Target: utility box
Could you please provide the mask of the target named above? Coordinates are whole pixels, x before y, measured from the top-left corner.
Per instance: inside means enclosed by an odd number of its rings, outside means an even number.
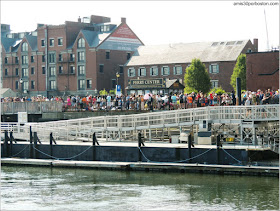
[[[171,143],[180,143],[179,140],[179,136],[178,135],[174,135],[172,136],[171,137]]]
[[[212,143],[211,135],[211,131],[206,131],[208,132],[198,132],[197,139],[197,144],[200,145],[211,145]]]

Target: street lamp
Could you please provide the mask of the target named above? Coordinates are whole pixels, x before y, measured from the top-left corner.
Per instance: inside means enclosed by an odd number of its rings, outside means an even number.
[[[118,79],[120,76],[120,75],[117,71],[116,75],[117,79],[117,86],[118,84]]]
[[[23,88],[23,82],[22,77],[19,82],[20,82],[20,92],[21,90],[20,94],[21,92],[21,96],[22,98]]]

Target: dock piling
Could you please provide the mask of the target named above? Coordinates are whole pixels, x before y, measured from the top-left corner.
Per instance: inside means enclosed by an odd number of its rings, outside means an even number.
[[[8,140],[9,142],[8,132],[9,131],[5,130],[4,135],[4,154],[3,152],[4,156],[5,157],[9,157]]]
[[[188,139],[188,155],[189,161],[187,162],[192,163],[191,157],[192,157],[191,153],[192,149],[191,150],[192,146],[192,139],[191,141],[192,137],[191,139],[191,134],[189,134]]]
[[[33,152],[33,156],[36,160],[38,158],[38,154],[36,148],[37,150],[37,143],[38,141],[37,132],[35,132],[33,133],[34,143],[34,148],[35,150]]]
[[[33,158],[33,144],[32,129],[30,125],[29,132],[30,138],[29,153],[29,157],[32,158]]]

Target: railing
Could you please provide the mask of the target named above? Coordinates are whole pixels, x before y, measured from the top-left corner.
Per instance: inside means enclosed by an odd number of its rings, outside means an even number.
[[[217,121],[230,120],[261,121],[279,121],[279,105],[259,105],[257,106],[231,106],[209,107],[190,109],[185,109],[169,111],[145,113],[146,114],[138,114],[118,116],[104,116],[87,118],[70,120],[55,121],[42,123],[26,123],[26,127],[32,126],[32,130],[37,132],[39,136],[49,136],[49,132],[53,132],[55,138],[59,138],[65,140],[70,140],[71,138],[84,137],[89,137],[94,132],[102,133],[103,134],[109,132],[121,132],[128,131],[145,130],[159,128],[177,127],[190,125],[199,120],[213,120]]]
[[[62,112],[63,110],[63,103],[59,102],[50,101],[44,102],[2,102],[1,105],[1,114],[16,114],[19,112],[26,112],[29,114],[41,114],[47,112]]]

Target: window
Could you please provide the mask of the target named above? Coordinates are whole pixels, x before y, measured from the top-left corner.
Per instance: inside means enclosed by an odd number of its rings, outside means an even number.
[[[138,69],[138,76],[146,76],[146,68],[142,67]]]
[[[127,52],[127,60],[129,60],[131,56],[131,55],[130,51],[128,54]]]
[[[45,40],[43,38],[41,41],[41,47],[45,47]]]
[[[34,56],[31,56],[31,63],[34,63]]]
[[[182,67],[180,66],[175,66],[174,69],[174,75],[181,75],[182,73]]]
[[[15,89],[18,90],[19,88],[19,81],[15,81]]]
[[[77,47],[80,48],[84,48],[85,46],[85,40],[82,38],[81,37],[78,41],[78,43]]]
[[[79,66],[78,67],[78,75],[81,75],[79,76],[84,75],[85,75],[85,66],[81,65]]]
[[[106,51],[106,59],[110,59],[110,52],[108,51]]]
[[[28,56],[22,56],[22,64],[28,64]]]
[[[219,65],[217,64],[213,64],[209,65],[209,73],[210,73],[214,74],[219,73]]]
[[[42,55],[42,62],[45,62],[45,55]]]
[[[104,69],[104,65],[102,64],[100,64],[99,67],[99,72],[102,73],[103,73]]]
[[[120,65],[119,68],[119,73],[122,74],[123,74],[123,69],[124,69],[122,65]]]
[[[50,38],[49,41],[50,42],[49,45],[51,47],[55,46],[54,45],[54,39],[52,38]]]
[[[35,81],[31,81],[31,89],[35,89]]]
[[[90,79],[88,80],[87,81],[87,86],[88,90],[90,88],[92,88],[92,80]]]
[[[59,54],[59,58],[58,59],[60,62],[64,60],[63,59],[62,54]]]
[[[70,54],[70,61],[75,61],[75,54]]]
[[[71,65],[73,66],[70,66],[70,73],[73,74],[75,73],[75,66]]]
[[[63,72],[63,66],[59,66],[59,74],[62,74]]]
[[[167,66],[163,67],[162,68],[162,73],[161,74],[165,76],[170,74],[169,67]]]
[[[22,77],[28,77],[28,68],[22,68]]]
[[[158,67],[151,67],[150,70],[150,76],[157,76],[158,74]]]
[[[133,68],[129,68],[128,71],[128,77],[134,77],[135,75],[135,69]]]
[[[56,74],[55,75],[56,71],[56,68],[54,67],[50,67],[49,70],[49,76],[55,76]]]
[[[29,85],[28,81],[24,81],[22,85],[22,90],[28,90]]]
[[[35,68],[33,67],[31,67],[31,75],[34,75],[35,73]]]
[[[42,74],[45,74],[46,73],[45,68],[45,66],[42,66]]]
[[[21,51],[23,52],[27,52],[28,50],[28,44],[25,42],[24,42],[21,47]]]
[[[215,88],[219,87],[218,86],[218,80],[211,80],[212,89]]]
[[[83,78],[82,80],[78,80],[78,89],[80,90],[85,89],[85,81]]]
[[[63,38],[58,38],[58,46],[62,46],[63,44]]]
[[[18,76],[19,74],[19,69],[17,67],[15,70],[15,75]]]
[[[78,52],[78,62],[85,61],[85,52]]]
[[[8,74],[8,69],[5,69],[5,76],[9,75]]]
[[[49,63],[55,63],[56,60],[55,55],[56,57],[55,53],[50,53],[49,56]]]
[[[6,56],[5,58],[5,64],[9,63],[8,62],[8,58]]]
[[[18,64],[19,62],[19,61],[18,57],[15,57],[15,63]]]
[[[50,90],[55,90],[56,88],[56,83],[55,82],[57,81],[54,80],[50,80],[49,82]]]
[[[100,31],[102,32],[106,32],[110,31],[110,26],[108,25],[102,25],[104,26],[100,26]]]
[[[112,79],[112,89],[115,89],[116,87],[116,79]]]

